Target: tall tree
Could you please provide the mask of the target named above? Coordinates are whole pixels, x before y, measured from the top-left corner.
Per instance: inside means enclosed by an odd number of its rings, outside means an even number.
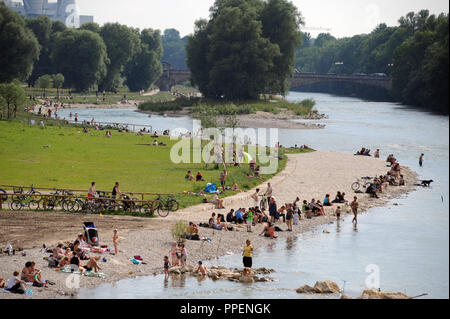
[[[210,21],[204,20],[197,21],[194,35],[189,37],[186,49],[188,65],[191,71],[192,82],[197,85],[205,96],[215,98],[240,99],[257,98],[261,93],[269,91],[283,93],[288,89],[286,79],[292,76],[295,49],[301,40],[299,29],[301,22],[301,16],[292,4],[283,0],[272,0],[267,2],[260,0],[216,0],[210,11],[211,15]],[[275,26],[281,30],[272,30]]]
[[[110,61],[107,67],[107,73],[104,79],[99,84],[99,90],[104,91],[112,91],[116,89],[119,77],[126,63],[128,63],[134,55],[138,53],[140,49],[140,42],[138,34],[133,29],[118,23],[107,23],[100,29],[100,34],[107,48],[107,54]]]
[[[17,109],[23,106],[26,100],[25,96],[25,92],[23,88],[21,88],[20,84],[16,82],[10,83],[4,83],[0,84],[0,106],[2,106],[2,115],[5,109],[6,111],[6,116],[9,120],[12,117],[16,118]]]
[[[29,85],[33,85],[38,78],[43,75],[52,73],[52,66],[50,60],[50,43],[52,31],[52,21],[46,16],[42,15],[35,18],[26,18],[26,24],[29,29],[33,31],[39,43],[40,47],[40,55],[39,60],[35,63],[32,74],[28,80]]]
[[[161,61],[167,62],[171,65],[172,69],[187,69],[186,60],[186,51],[187,37],[180,38],[180,34],[178,30],[174,29],[166,29],[162,37],[162,43],[164,50],[164,54]]]
[[[31,73],[35,62],[39,57],[39,44],[32,31],[26,28],[25,20],[22,16],[6,7],[4,3],[0,1],[0,83],[10,82],[14,79],[27,80]]]
[[[159,30],[144,29],[140,34],[141,51],[135,55],[131,61],[127,63],[124,70],[124,74],[126,78],[126,84],[131,91],[147,90],[162,74],[162,65],[160,61],[162,56],[163,51],[161,37]]]
[[[42,89],[43,89],[43,95],[45,98],[46,94],[46,90],[47,88],[51,88],[53,85],[53,77],[50,75],[41,75],[36,81],[36,86]]]
[[[51,58],[56,70],[64,75],[66,86],[74,88],[79,91],[85,91],[105,77],[107,71],[106,66],[109,61],[106,50],[105,44],[99,35],[90,31],[84,30],[68,29],[57,36]]]
[[[261,16],[263,27],[263,37],[268,39],[271,43],[279,45],[280,55],[274,58],[274,64],[272,68],[269,72],[271,76],[271,81],[267,84],[272,92],[287,92],[289,88],[289,84],[288,80],[293,73],[294,66],[295,52],[296,48],[302,43],[302,36],[300,30],[300,26],[304,24],[303,18],[296,8],[292,3],[285,0],[268,0],[262,12]]]

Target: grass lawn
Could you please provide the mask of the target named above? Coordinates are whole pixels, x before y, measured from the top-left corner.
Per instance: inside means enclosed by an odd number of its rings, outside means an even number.
[[[182,208],[201,203],[201,197],[182,194],[186,192],[197,192],[206,186],[206,182],[188,182],[183,178],[189,169],[195,174],[201,170],[206,181],[220,185],[219,179],[220,169],[214,169],[212,164],[207,170],[204,164],[173,164],[170,159],[170,148],[175,142],[166,137],[159,138],[168,146],[149,146],[153,139],[149,136],[140,137],[133,133],[120,133],[112,130],[112,138],[105,138],[105,131],[91,131],[86,134],[80,128],[68,126],[49,126],[42,128],[36,125],[30,126],[18,121],[12,122],[0,121],[0,184],[29,186],[72,189],[89,189],[91,181],[96,181],[98,190],[111,191],[116,181],[120,182],[120,189],[124,192],[174,193]],[[242,168],[230,167],[227,185],[238,184],[241,189],[246,190],[264,182],[260,179],[247,177],[249,166],[244,164]],[[279,163],[279,171],[286,166],[286,156],[282,155],[283,159]],[[270,179],[273,175],[262,176],[264,180]],[[225,197],[237,192],[226,191]],[[292,149],[284,152],[294,152]]]

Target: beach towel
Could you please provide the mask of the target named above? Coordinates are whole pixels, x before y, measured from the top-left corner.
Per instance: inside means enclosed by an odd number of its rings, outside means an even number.
[[[92,272],[89,271],[84,273],[84,276],[90,277],[105,278],[106,278],[106,274],[102,273]]]
[[[131,262],[133,262],[133,264],[137,265],[142,263],[142,261],[140,260],[138,260],[134,258],[130,259]]]
[[[27,291],[25,291],[24,295],[33,295],[33,291],[31,289],[27,289]],[[4,293],[8,293],[11,294],[14,292],[11,292],[5,289],[1,289],[0,291]]]
[[[218,192],[217,186],[216,184],[208,183],[207,183],[206,188],[205,186],[204,192],[212,194],[214,194]]]

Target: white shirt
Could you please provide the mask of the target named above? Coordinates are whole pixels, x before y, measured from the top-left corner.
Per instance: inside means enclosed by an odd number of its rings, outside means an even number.
[[[20,281],[18,276],[14,276],[10,278],[9,277],[6,289],[11,289],[13,287]]]

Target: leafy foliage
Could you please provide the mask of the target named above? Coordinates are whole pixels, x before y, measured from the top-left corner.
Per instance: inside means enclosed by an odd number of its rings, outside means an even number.
[[[118,86],[119,77],[126,63],[128,63],[136,54],[140,52],[140,41],[138,33],[133,29],[118,23],[107,23],[101,27],[100,34],[107,48],[107,55],[109,59],[109,63],[107,65],[107,74],[101,81],[99,84],[99,91],[114,91]]]
[[[260,0],[216,0],[211,10],[211,20],[197,20],[194,35],[188,37],[187,52],[187,62],[190,69],[193,84],[197,85],[204,96],[211,98],[243,99],[257,98],[259,94],[268,90],[283,93],[287,90],[286,79],[292,75],[292,64],[295,45],[300,43],[299,25],[301,21],[300,16],[292,4],[284,0],[271,0],[267,2]],[[280,29],[273,30],[274,24]]]
[[[105,77],[107,70],[106,66],[109,61],[106,50],[105,44],[99,35],[91,31],[85,30],[68,29],[58,35],[55,41],[55,46],[52,53],[51,58],[56,70],[64,75],[66,86],[74,88],[79,91],[85,91]]]
[[[37,40],[32,31],[26,27],[25,19],[20,15],[7,7],[2,1],[0,5],[0,83],[10,82],[15,79],[27,80],[32,71],[33,65],[39,57],[40,48]]]
[[[130,62],[126,64],[124,72],[126,79],[125,83],[131,91],[147,90],[162,74],[162,65],[160,61],[163,49],[162,50],[161,36],[159,30],[145,29],[140,34],[140,52],[134,55]]]
[[[392,76],[393,86],[392,95],[399,101],[406,104],[421,106],[448,113],[449,104],[448,99],[448,14],[430,15],[427,9],[417,13],[411,12],[400,18],[398,27],[389,27],[385,24],[380,24],[370,34],[358,35],[348,38],[336,39],[328,34],[321,34],[315,39],[297,49],[295,63],[295,67],[302,72],[307,72],[344,74],[365,73],[363,74],[384,73]],[[325,85],[329,88],[333,85]]]

